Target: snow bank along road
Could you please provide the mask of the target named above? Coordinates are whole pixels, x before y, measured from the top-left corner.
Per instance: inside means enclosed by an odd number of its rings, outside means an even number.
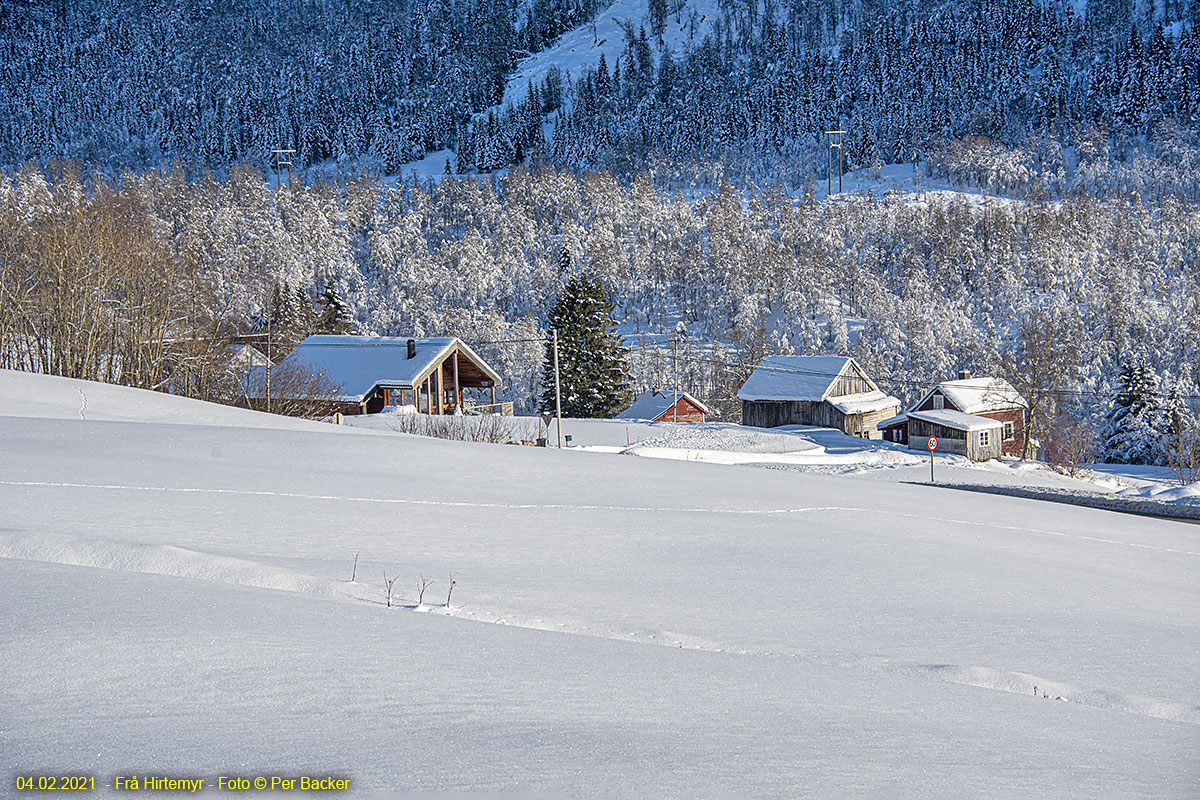
[[[349,776],[353,791],[539,791],[554,796],[922,796],[1190,797],[1198,792],[1200,550],[1192,527],[1100,511],[846,477],[434,441],[313,426],[269,429],[215,412],[203,425],[0,416],[0,588],[7,613],[0,622],[0,739],[11,770],[228,774],[273,770]],[[399,577],[396,607],[384,607],[383,572]],[[419,576],[432,580],[422,607],[415,602]],[[457,583],[450,609],[442,607],[451,571]]]

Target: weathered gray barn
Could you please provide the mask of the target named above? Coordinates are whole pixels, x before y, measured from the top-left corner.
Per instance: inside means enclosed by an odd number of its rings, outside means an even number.
[[[1002,458],[1004,422],[948,409],[924,411],[912,411],[908,413],[908,441],[910,450],[927,451],[928,438],[934,435],[938,439],[936,452],[966,455],[971,461],[983,461]]]
[[[770,356],[763,360],[738,392],[738,397],[742,402],[742,425],[767,428],[788,425],[808,425],[838,429],[850,435],[866,438],[882,438],[876,424],[896,414],[900,407],[900,401],[880,390],[853,358],[837,356]]]

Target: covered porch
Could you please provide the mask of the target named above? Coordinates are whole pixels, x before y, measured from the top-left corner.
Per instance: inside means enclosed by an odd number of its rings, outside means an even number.
[[[496,390],[500,377],[472,353],[464,352],[466,346],[456,340],[447,351],[411,380],[380,381],[364,403],[363,413],[377,413],[387,406],[413,406],[419,414],[448,415],[458,412],[488,413],[482,409],[502,409],[507,406],[510,416],[512,404],[496,403]],[[472,390],[475,396],[468,395]]]

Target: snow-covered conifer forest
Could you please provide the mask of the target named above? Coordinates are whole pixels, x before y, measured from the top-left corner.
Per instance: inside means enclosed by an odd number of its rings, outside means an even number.
[[[803,176],[820,162],[820,132],[835,124],[849,132],[847,154],[852,163],[905,161],[937,140],[983,135],[1012,147],[1027,139],[1073,141],[1076,125],[1099,126],[1121,147],[1170,119],[1190,121],[1200,108],[1200,3],[1193,0],[883,2],[833,0],[741,3],[682,0],[651,2],[619,20],[620,48],[581,71],[550,69],[506,99],[506,82],[520,60],[547,49],[561,33],[591,22],[607,8],[593,0],[509,0],[495,3],[443,0],[306,0],[214,2],[203,0],[84,0],[59,4],[30,0],[0,7],[0,165],[64,156],[112,169],[153,167],[177,159],[190,167],[222,169],[245,160],[266,167],[272,148],[295,148],[301,163],[365,161],[387,173],[429,151],[454,148],[459,170],[491,171],[540,151],[555,164],[580,169],[602,166],[633,174],[649,160],[673,165],[716,159],[729,169],[752,176]],[[546,113],[557,123],[547,136],[541,124]]]

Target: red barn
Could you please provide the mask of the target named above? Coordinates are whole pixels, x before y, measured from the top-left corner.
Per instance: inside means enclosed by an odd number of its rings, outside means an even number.
[[[629,408],[617,415],[619,419],[648,420],[654,422],[704,422],[709,409],[701,402],[686,392],[671,390],[655,390],[646,392],[637,397]]]
[[[1000,378],[990,377],[972,378],[969,373],[961,372],[959,379],[941,382],[928,391],[909,411],[878,423],[885,440],[907,444],[909,437],[909,413],[948,410],[998,421],[1001,426],[1001,451],[1008,456],[1023,453],[1027,431],[1028,404],[1012,385]]]

